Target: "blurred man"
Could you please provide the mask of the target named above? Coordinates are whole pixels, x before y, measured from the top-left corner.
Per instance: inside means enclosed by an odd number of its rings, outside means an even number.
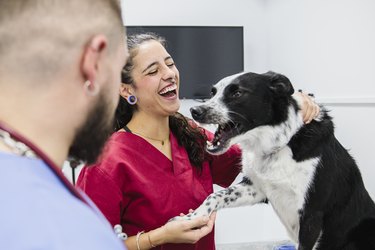
[[[95,162],[112,128],[114,111],[119,98],[120,72],[125,62],[127,53],[119,2],[114,0],[0,0],[0,249],[124,249],[124,245],[116,236],[108,223],[86,197],[75,189],[61,174],[60,168],[69,155],[89,163]]]

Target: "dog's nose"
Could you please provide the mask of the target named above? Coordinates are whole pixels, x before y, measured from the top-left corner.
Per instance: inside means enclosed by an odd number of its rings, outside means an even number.
[[[201,120],[205,113],[205,109],[200,106],[198,106],[190,108],[190,111],[192,116],[194,120],[199,121]]]

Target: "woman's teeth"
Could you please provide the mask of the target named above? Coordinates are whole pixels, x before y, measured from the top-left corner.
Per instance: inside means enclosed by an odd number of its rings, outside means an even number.
[[[177,86],[175,85],[171,85],[173,86],[169,86],[163,89],[158,93],[161,95],[166,94],[168,92],[173,91],[177,89]]]

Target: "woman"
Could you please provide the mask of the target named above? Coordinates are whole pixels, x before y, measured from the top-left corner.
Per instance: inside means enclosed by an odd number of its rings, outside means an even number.
[[[116,112],[116,131],[111,137],[101,158],[94,168],[85,167],[79,176],[78,184],[98,206],[112,224],[121,224],[128,235],[133,235],[124,242],[129,249],[149,249],[155,247],[159,249],[215,249],[213,227],[214,216],[193,221],[175,221],[167,223],[169,219],[181,213],[187,213],[192,208],[196,208],[212,192],[214,183],[226,187],[231,184],[240,171],[241,153],[238,147],[232,147],[225,154],[218,156],[210,156],[204,151],[206,140],[212,138],[212,134],[198,127],[177,112],[180,106],[178,95],[179,85],[179,73],[172,58],[165,49],[164,39],[152,34],[138,34],[128,38],[129,59],[122,72],[122,82],[120,103]],[[317,114],[316,106],[310,101],[305,112],[307,121]]]

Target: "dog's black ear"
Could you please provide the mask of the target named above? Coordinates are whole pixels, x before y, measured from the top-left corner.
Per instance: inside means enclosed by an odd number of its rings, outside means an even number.
[[[285,76],[281,74],[276,73],[271,71],[269,71],[263,75],[270,77],[270,88],[276,95],[280,96],[291,95],[294,93],[294,89],[289,79]]]

